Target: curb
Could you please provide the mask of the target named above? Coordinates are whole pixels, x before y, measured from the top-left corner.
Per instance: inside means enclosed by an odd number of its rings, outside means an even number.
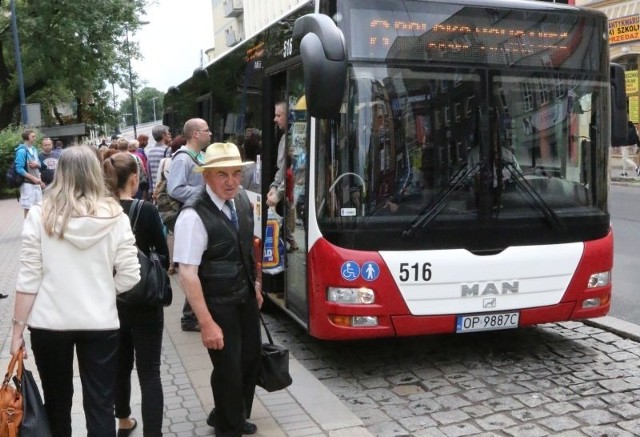
[[[629,322],[610,316],[604,316],[598,318],[582,320],[585,325],[593,326],[618,335],[626,339],[629,339],[640,343],[640,325]]]

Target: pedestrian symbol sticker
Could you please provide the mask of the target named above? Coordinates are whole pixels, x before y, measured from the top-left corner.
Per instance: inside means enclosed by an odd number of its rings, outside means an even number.
[[[356,262],[352,261],[347,261],[342,264],[341,269],[341,273],[342,277],[346,280],[351,281],[355,280],[360,274],[360,267]]]
[[[380,273],[380,269],[377,263],[369,261],[370,262],[365,262],[362,266],[361,271],[361,275],[364,280],[369,281],[373,281],[377,279]]]

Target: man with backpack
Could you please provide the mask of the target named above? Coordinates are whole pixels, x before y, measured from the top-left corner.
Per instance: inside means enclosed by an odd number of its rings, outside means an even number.
[[[192,204],[204,189],[204,179],[201,173],[193,171],[202,163],[202,151],[209,145],[211,134],[207,122],[201,118],[188,119],[183,128],[183,134],[187,141],[186,145],[181,147],[173,156],[170,170],[167,180],[167,192],[169,196],[182,204]],[[185,298],[181,326],[183,331],[201,331],[195,315]]]
[[[24,210],[24,217],[26,217],[30,208],[38,203],[42,201],[42,190],[46,184],[41,180],[40,173],[41,163],[38,157],[38,153],[34,144],[36,140],[36,134],[34,130],[30,129],[26,129],[22,134],[22,138],[25,143],[19,145],[15,150],[15,156],[14,163],[16,172],[25,179],[20,188],[20,202],[21,206]]]
[[[155,144],[146,148],[147,162],[148,162],[150,177],[150,194],[153,195],[156,186],[159,181],[155,180],[160,161],[165,157],[169,156],[170,152],[171,134],[168,126],[162,125],[158,125],[153,127],[151,132],[152,136],[155,141]]]

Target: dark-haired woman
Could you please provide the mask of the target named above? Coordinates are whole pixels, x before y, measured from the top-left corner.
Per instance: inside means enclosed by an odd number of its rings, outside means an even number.
[[[118,420],[118,437],[127,437],[137,425],[136,420],[130,417],[131,374],[134,361],[134,354],[142,398],[142,409],[143,435],[147,437],[161,436],[163,409],[163,395],[160,374],[160,364],[164,315],[162,306],[132,306],[118,301],[117,307],[120,320],[120,341],[118,371],[116,385],[115,413]],[[125,212],[132,216],[133,197],[138,189],[138,165],[129,153],[118,153],[104,160],[103,169],[107,186],[119,200]],[[168,250],[161,220],[155,206],[149,202],[143,202],[135,227],[134,233],[137,247],[148,255],[150,247],[154,247],[163,261],[163,267],[168,268]]]

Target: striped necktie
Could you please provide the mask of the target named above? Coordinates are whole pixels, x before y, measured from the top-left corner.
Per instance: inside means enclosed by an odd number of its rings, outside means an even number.
[[[238,219],[236,211],[234,204],[231,200],[226,200],[225,203],[229,209],[230,211],[230,219],[234,226],[237,231],[239,228]]]

